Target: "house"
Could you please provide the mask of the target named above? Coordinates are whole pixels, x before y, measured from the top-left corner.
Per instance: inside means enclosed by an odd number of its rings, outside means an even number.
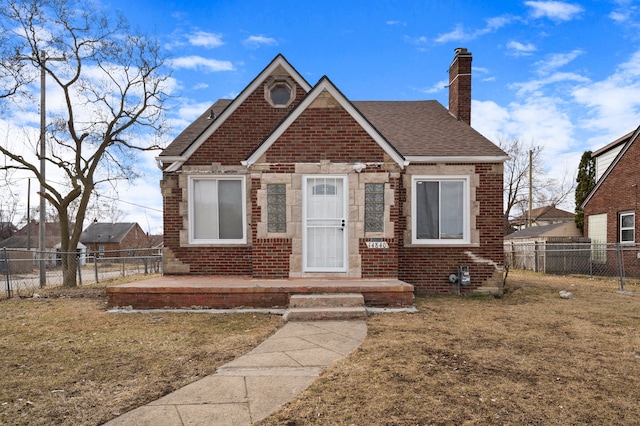
[[[80,242],[86,246],[88,252],[96,253],[100,256],[111,257],[134,256],[138,254],[142,255],[146,255],[149,253],[142,253],[140,249],[147,249],[151,248],[151,242],[148,236],[137,223],[102,223],[93,221],[83,232],[80,237]]]
[[[4,240],[4,239],[8,238],[17,232],[17,227],[10,222],[0,222],[0,241]]]
[[[589,272],[589,239],[583,237],[582,233],[575,223],[576,222],[560,222],[528,227],[505,236],[504,240],[505,258],[505,263],[509,268],[524,269],[550,274],[567,274],[574,273],[583,274]]]
[[[558,208],[552,205],[536,208],[531,210],[531,218],[529,226],[542,226],[551,224],[575,222],[575,214]],[[521,230],[527,227],[529,220],[529,213],[528,211],[523,214],[511,220],[510,225],[516,230]]]
[[[0,242],[0,247],[12,251],[10,258],[14,261],[12,265],[14,272],[26,273],[32,270],[38,257],[36,253],[39,249],[39,239],[40,231],[39,222],[32,220],[18,230],[10,237]],[[45,222],[45,238],[44,240],[46,252],[44,255],[47,267],[55,267],[58,262],[58,257],[56,247],[61,241],[60,222]]]
[[[640,277],[640,247],[638,243],[638,235],[640,235],[640,226],[636,217],[640,194],[639,186],[640,182],[640,126],[634,131],[629,133],[593,153],[596,165],[596,184],[583,203],[585,229],[584,234],[591,239],[593,261],[617,270],[617,265],[619,254],[605,249],[620,248],[625,272],[627,276]]]
[[[462,266],[469,266],[471,281],[463,292],[498,291],[502,287],[503,241],[503,163],[508,156],[471,127],[471,52],[459,47],[450,66],[449,111],[436,101],[352,101],[325,75],[313,86],[280,54],[233,100],[218,100],[178,136],[157,158],[163,173],[161,186],[164,203],[164,275],[213,275],[244,276],[256,279],[363,279],[395,278],[413,285],[417,294],[452,292],[450,277]]]

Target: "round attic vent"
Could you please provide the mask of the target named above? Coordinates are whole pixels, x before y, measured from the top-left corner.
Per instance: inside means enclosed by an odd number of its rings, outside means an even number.
[[[277,78],[273,78],[265,87],[265,98],[273,107],[280,108],[285,108],[290,105],[295,97],[295,86],[288,77],[279,77]]]

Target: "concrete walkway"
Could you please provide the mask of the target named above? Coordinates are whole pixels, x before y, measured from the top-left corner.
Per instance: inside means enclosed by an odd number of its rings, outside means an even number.
[[[266,417],[309,386],[328,365],[352,352],[366,336],[367,329],[365,321],[315,321],[311,322],[290,322],[252,351],[219,368],[216,373],[182,388],[145,406],[133,410],[107,423],[108,426],[131,425],[140,426],[147,425],[160,426],[191,425],[249,425]]]

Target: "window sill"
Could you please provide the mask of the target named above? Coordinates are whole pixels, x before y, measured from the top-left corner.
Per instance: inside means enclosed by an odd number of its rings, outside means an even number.
[[[233,247],[247,247],[251,245],[246,242],[232,242],[228,243],[216,242],[202,242],[204,243],[196,242],[191,242],[179,245],[182,247],[216,247],[220,248]]]
[[[448,247],[455,248],[476,247],[480,247],[479,243],[466,242],[456,243],[442,243],[438,242],[438,243],[425,242],[425,243],[412,242],[409,244],[405,244],[405,247],[422,248],[429,248]]]

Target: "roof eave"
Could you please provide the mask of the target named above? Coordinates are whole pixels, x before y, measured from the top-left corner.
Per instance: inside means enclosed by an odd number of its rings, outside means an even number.
[[[170,172],[178,170],[187,160],[187,158],[183,156],[159,156],[155,158],[156,162],[159,169],[165,172]],[[165,164],[170,164],[166,167],[164,167]]]
[[[408,163],[503,163],[509,160],[509,156],[405,156]]]

